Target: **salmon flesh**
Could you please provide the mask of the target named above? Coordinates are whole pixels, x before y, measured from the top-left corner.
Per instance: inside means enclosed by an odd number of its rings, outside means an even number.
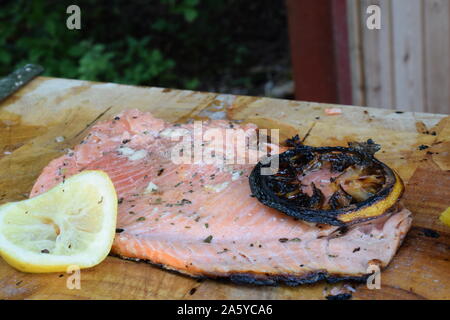
[[[119,205],[116,235],[111,253],[126,259],[142,260],[195,277],[228,278],[235,282],[273,285],[280,282],[295,285],[323,280],[334,281],[346,279],[363,280],[374,270],[368,268],[374,263],[383,268],[389,264],[411,225],[411,214],[407,209],[401,208],[375,220],[346,228],[328,225],[310,223],[297,220],[262,204],[251,195],[248,177],[255,164],[241,161],[237,163],[181,163],[173,160],[173,149],[180,142],[173,137],[181,130],[183,136],[196,135],[194,124],[171,124],[138,110],[127,110],[109,121],[100,122],[92,127],[82,142],[64,155],[50,162],[38,178],[31,192],[31,198],[62,182],[67,178],[84,170],[103,170],[111,177],[118,195]],[[240,125],[223,120],[211,120],[202,122],[203,133],[206,129],[242,131],[249,133],[256,132],[256,126],[251,124]],[[211,156],[227,158],[222,153]]]

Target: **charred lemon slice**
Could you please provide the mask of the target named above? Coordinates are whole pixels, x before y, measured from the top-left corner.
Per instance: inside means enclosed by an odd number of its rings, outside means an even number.
[[[76,266],[80,268],[91,267],[99,263],[108,255],[114,238],[115,232],[117,209],[117,198],[113,184],[106,173],[99,171],[85,171],[66,180],[52,189],[36,197],[22,201],[10,203],[0,206],[0,253],[4,260],[17,269],[26,272],[65,272],[68,266]]]
[[[404,186],[400,177],[390,168],[373,156],[380,147],[371,140],[364,143],[349,143],[349,147],[312,147],[299,145],[279,155],[273,156],[267,161],[258,163],[253,170],[249,179],[251,190],[258,200],[264,204],[296,218],[311,222],[323,223],[340,226],[352,224],[376,218],[384,214],[396,205],[404,190]],[[263,168],[274,167],[273,161],[278,161],[278,171],[263,175]]]

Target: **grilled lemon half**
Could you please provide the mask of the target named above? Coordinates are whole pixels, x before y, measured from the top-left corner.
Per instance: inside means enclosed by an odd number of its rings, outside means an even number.
[[[262,203],[295,218],[315,223],[322,223],[340,226],[345,226],[377,218],[391,210],[395,209],[404,191],[404,184],[396,172],[374,157],[374,153],[381,147],[370,140],[364,143],[354,142],[349,143],[349,147],[312,147],[294,143],[293,148],[258,163],[253,170],[249,178],[250,187],[253,195]],[[278,166],[276,172],[263,173],[262,169],[270,169],[274,160]],[[296,142],[295,137],[289,140]]]
[[[73,176],[46,192],[33,198],[22,201],[9,203],[0,206],[0,254],[6,262],[20,271],[36,273],[47,272],[65,272],[69,266],[76,266],[80,268],[87,268],[99,264],[108,254],[111,248],[115,233],[117,212],[117,198],[115,189],[108,175],[101,171],[86,171]]]

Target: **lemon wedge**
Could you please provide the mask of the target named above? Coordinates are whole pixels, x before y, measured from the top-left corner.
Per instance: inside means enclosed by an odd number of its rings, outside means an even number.
[[[448,207],[440,216],[440,221],[449,227],[450,227],[450,207]]]
[[[86,171],[73,176],[46,192],[33,198],[18,202],[8,203],[0,206],[0,255],[12,266],[20,271],[36,273],[45,272],[65,272],[69,266],[75,266],[81,269],[97,265],[107,256],[111,248],[115,233],[117,212],[117,196],[113,185],[107,174],[101,171]]]

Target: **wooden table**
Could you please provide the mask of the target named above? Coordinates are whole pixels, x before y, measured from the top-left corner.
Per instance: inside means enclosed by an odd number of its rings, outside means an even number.
[[[150,111],[156,116],[169,121],[183,122],[189,119],[224,118],[252,122],[263,128],[279,128],[284,138],[298,133],[310,145],[346,145],[347,141],[373,139],[383,146],[377,157],[397,170],[406,183],[405,204],[414,214],[413,226],[400,250],[390,265],[382,274],[380,290],[368,290],[365,285],[357,285],[353,299],[450,299],[450,229],[438,220],[438,215],[450,205],[450,116],[420,113],[401,113],[390,110],[338,105],[343,110],[341,115],[327,116],[323,110],[331,105],[274,99],[132,86],[40,77],[0,104],[0,203],[27,198],[34,181],[48,162],[79,142],[93,123],[101,119],[108,119],[123,109],[134,108]],[[264,287],[242,286],[210,280],[201,282],[145,264],[109,257],[98,266],[81,272],[81,290],[70,290],[65,286],[69,274],[27,274],[16,271],[0,259],[0,298],[7,299],[250,299],[323,299],[326,292],[336,285],[321,283],[296,287]],[[65,137],[61,143],[54,139],[59,136]]]

